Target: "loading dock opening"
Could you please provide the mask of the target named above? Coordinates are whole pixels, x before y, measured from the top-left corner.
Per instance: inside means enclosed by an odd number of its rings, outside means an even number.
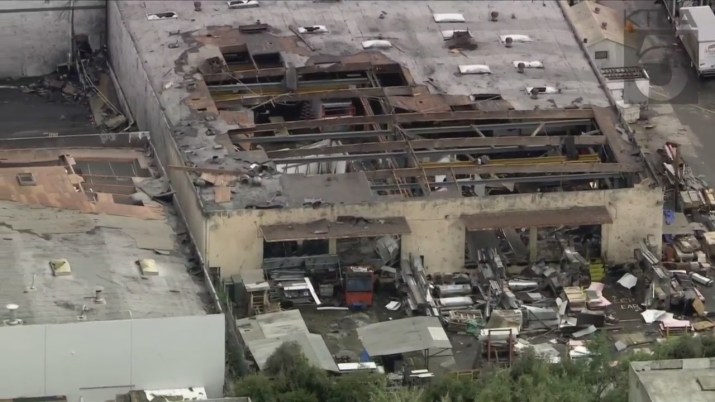
[[[601,238],[600,230],[601,225],[614,223],[606,207],[577,207],[566,209],[555,209],[536,212],[517,211],[502,213],[490,213],[466,215],[461,216],[466,228],[466,247],[467,261],[478,261],[479,250],[490,249],[510,249],[515,263],[534,263],[540,260],[552,260],[561,258],[540,250],[539,243],[540,239],[547,241],[558,241],[562,247],[570,247],[574,245],[562,238],[557,232],[565,233],[570,230],[580,230],[574,237],[580,239],[578,245],[587,259],[596,259],[601,257],[600,247],[594,247],[594,242]],[[547,237],[545,229],[553,229]],[[546,246],[543,250],[553,249]]]

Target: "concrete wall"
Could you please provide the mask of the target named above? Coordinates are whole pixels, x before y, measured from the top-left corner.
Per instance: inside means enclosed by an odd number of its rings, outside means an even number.
[[[84,322],[56,325],[32,325],[0,328],[0,399],[20,397],[36,397],[52,395],[66,395],[69,401],[99,402],[112,398],[117,394],[132,390],[182,388],[193,386],[205,386],[210,397],[222,396],[224,377],[224,317],[220,314],[203,316],[111,321]]]
[[[70,49],[70,27],[71,13],[69,0],[0,0],[0,42],[4,54],[0,58],[0,78],[43,75],[54,71],[57,65],[67,62]],[[74,34],[88,34],[93,49],[100,47],[105,38],[106,14],[106,0],[76,0],[74,8]]]
[[[151,140],[164,167],[171,165],[183,165],[181,153],[171,135],[172,128],[161,107],[157,93],[151,84],[142,62],[137,53],[133,38],[126,27],[116,2],[110,1],[108,7],[107,15],[108,21],[108,45],[111,64],[140,129],[150,132]],[[171,184],[176,193],[175,200],[188,227],[200,256],[204,259],[206,242],[205,231],[205,223],[194,187],[188,173],[167,168]]]
[[[323,218],[333,220],[342,215],[352,215],[373,218],[396,216],[404,216],[410,225],[411,233],[402,237],[402,254],[422,255],[429,270],[446,272],[462,270],[464,264],[465,228],[459,216],[466,214],[521,210],[531,210],[591,206],[607,206],[615,223],[602,226],[604,257],[610,262],[624,262],[633,260],[633,251],[644,237],[652,235],[659,239],[662,235],[662,193],[660,189],[637,188],[627,189],[581,192],[529,194],[479,198],[464,198],[433,200],[419,200],[355,206],[336,205],[320,209],[260,210],[248,210],[216,214],[210,218],[208,259],[211,266],[220,266],[224,276],[236,275],[243,269],[255,269],[261,267],[263,241],[259,228],[265,224],[275,224],[302,223]]]
[[[594,44],[587,44],[588,51],[593,58],[596,64],[599,68],[618,67],[624,67],[626,64],[631,65],[637,60],[633,49],[624,46],[618,43],[608,40],[604,40]],[[608,51],[608,59],[596,59],[595,57],[596,51]]]
[[[628,402],[651,402],[651,399],[644,387],[633,368],[634,367],[629,367],[629,383],[628,398]]]
[[[642,79],[626,80],[607,80],[607,86],[613,96],[617,101],[620,100],[624,101],[629,104],[647,104],[649,99],[650,85],[649,79],[643,78]]]

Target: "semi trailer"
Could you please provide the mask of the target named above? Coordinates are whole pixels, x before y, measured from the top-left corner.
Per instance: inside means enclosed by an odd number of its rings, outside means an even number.
[[[709,6],[699,6],[697,7],[684,7],[680,9],[680,17],[676,29],[676,33],[683,45],[691,60],[691,65],[695,70],[699,77],[710,77],[715,76],[715,14]]]

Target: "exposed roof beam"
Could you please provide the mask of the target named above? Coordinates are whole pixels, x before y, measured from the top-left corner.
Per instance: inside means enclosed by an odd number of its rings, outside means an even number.
[[[335,63],[318,64],[295,68],[298,75],[304,74],[321,73],[350,72],[362,72],[373,69],[377,67],[383,68],[392,66],[390,64],[382,65],[374,65],[370,62],[352,63]],[[259,78],[266,77],[281,77],[285,76],[287,68],[268,68],[257,70],[241,71],[226,73],[204,74],[203,77],[207,84],[215,83],[225,81],[233,77],[238,80]]]
[[[559,175],[537,176],[515,176],[476,180],[459,180],[456,184],[460,186],[473,185],[482,185],[495,186],[507,183],[549,183],[571,181],[595,180],[600,179],[615,178],[619,177],[622,173],[586,173],[582,174],[571,174]],[[397,183],[391,183],[387,184],[371,184],[372,190],[390,190],[398,187]],[[429,185],[433,187],[448,187],[455,184],[453,180],[446,182],[430,182]],[[399,187],[419,187],[421,183],[400,183]]]
[[[357,116],[309,120],[258,124],[254,127],[241,128],[230,130],[228,134],[238,134],[265,131],[272,131],[280,129],[290,129],[312,128],[341,125],[348,126],[352,125],[375,124],[450,121],[471,120],[534,120],[538,121],[549,120],[582,119],[588,119],[593,118],[593,111],[589,109],[551,109],[549,110],[528,111],[522,110],[496,111],[463,111],[428,113],[411,113],[369,116]]]
[[[555,129],[562,129],[580,125],[590,125],[595,124],[590,120],[582,120],[543,122],[530,122],[508,123],[488,124],[464,126],[435,127],[429,128],[407,128],[402,130],[409,136],[419,135],[420,136],[435,135],[458,134],[462,133],[473,134],[475,129],[484,130],[526,130],[530,131],[535,127],[541,125]],[[282,143],[304,141],[314,141],[326,139],[340,140],[340,139],[377,137],[392,134],[392,132],[387,130],[379,130],[377,131],[356,131],[297,134],[286,136],[270,136],[252,137],[251,142],[256,144],[263,143],[274,143],[278,142]],[[236,139],[237,143],[246,140],[242,137]]]
[[[637,164],[623,163],[558,163],[556,164],[546,164],[527,166],[496,166],[482,165],[451,167],[447,166],[443,167],[425,168],[425,172],[429,175],[448,175],[452,171],[456,174],[548,174],[571,173],[631,173],[640,171],[642,167]],[[403,169],[367,171],[365,173],[368,179],[389,179],[395,176],[400,177],[418,177],[422,175],[422,169],[414,168],[407,168]]]
[[[491,147],[514,146],[520,147],[539,146],[561,146],[567,136],[532,137],[516,136],[505,136],[503,137],[479,137],[432,139],[414,140],[410,141],[415,150],[438,148],[447,148],[459,152],[456,148],[465,147],[475,148],[482,147]],[[405,151],[406,147],[405,141],[388,141],[390,142],[353,144],[319,148],[306,148],[272,151],[266,152],[270,158],[277,158],[298,157],[316,155],[327,155],[347,153],[359,153]],[[574,136],[575,145],[586,146],[597,146],[606,144],[606,138],[602,136]]]
[[[345,99],[365,97],[381,97],[386,95],[391,96],[411,96],[414,92],[414,88],[410,87],[391,87],[387,88],[364,88],[314,91],[308,91],[304,93],[299,92],[274,95],[260,95],[256,96],[248,94],[237,99],[225,100],[216,99],[216,103],[222,105],[254,105],[261,104],[272,101],[289,102],[306,101],[316,99]]]

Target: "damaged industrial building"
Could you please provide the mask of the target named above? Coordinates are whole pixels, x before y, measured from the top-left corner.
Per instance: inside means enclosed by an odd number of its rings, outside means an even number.
[[[158,233],[132,226],[148,244],[181,239],[182,251],[144,245],[124,250],[132,259],[131,272],[107,281],[94,274],[83,285],[99,283],[116,292],[106,300],[154,298],[161,291],[173,304],[155,320],[181,320],[168,326],[183,334],[160,350],[167,355],[184,342],[195,367],[162,375],[140,372],[95,381],[98,389],[111,383],[125,385],[96,394],[129,394],[151,389],[204,389],[210,398],[222,397],[224,352],[246,356],[251,370],[261,371],[274,351],[287,342],[298,344],[309,363],[336,376],[366,369],[386,374],[391,385],[417,385],[446,372],[473,374],[472,369],[509,363],[527,348],[551,362],[588,356],[588,336],[617,324],[623,335],[614,346],[619,350],[642,341],[630,324],[658,325],[665,336],[690,331],[690,323],[665,311],[704,301],[692,288],[712,281],[705,275],[671,274],[659,256],[672,254],[679,264],[683,256],[662,238],[672,236],[695,257],[695,241],[667,225],[663,184],[636,142],[624,117],[625,111],[645,107],[629,97],[625,82],[650,79],[642,67],[599,69],[568,21],[565,2],[419,2],[407,9],[392,1],[199,1],[107,2],[107,46],[88,58],[89,74],[77,84],[115,81],[123,108],[98,95],[87,96],[95,123],[105,134],[44,137],[30,157],[9,154],[0,163],[0,178],[20,189],[0,196],[2,201],[148,221],[181,220],[181,229]],[[181,257],[171,274],[180,284],[144,272],[168,257]],[[46,385],[33,394],[89,395],[79,382],[66,389]],[[104,306],[65,305],[55,306],[87,320]],[[62,198],[21,189],[41,180],[43,188],[64,185]],[[675,144],[665,154],[673,173],[681,162]],[[115,320],[130,328],[140,320],[121,311]],[[615,108],[613,97],[620,89],[624,107]],[[67,83],[58,83],[52,91],[66,94]],[[104,149],[126,141],[123,152]],[[72,254],[56,256],[74,267]],[[12,236],[27,236],[19,222]],[[111,70],[102,67],[105,53]]]
[[[662,190],[654,184],[636,146],[625,131],[556,3],[505,5],[501,14],[480,3],[457,1],[399,11],[388,2],[249,2],[238,4],[167,2],[109,4],[109,51],[112,65],[139,125],[148,131],[171,180],[176,199],[206,270],[220,279],[239,315],[257,315],[237,327],[240,334],[260,332],[243,339],[259,365],[287,336],[296,338],[318,366],[335,371],[334,363],[321,361],[326,346],[315,346],[313,333],[330,330],[317,322],[315,305],[324,318],[345,308],[385,309],[393,319],[406,315],[439,317],[463,329],[476,318],[502,317],[498,329],[517,319],[498,309],[518,309],[542,283],[528,276],[547,279],[550,297],[573,294],[572,305],[586,305],[585,295],[575,294],[604,276],[604,267],[635,261],[634,251],[646,241],[658,255],[662,233]],[[341,363],[357,362],[361,352],[376,356],[445,348],[439,319],[401,324],[407,332],[415,332],[413,346],[390,352],[390,346],[371,345],[370,325],[345,336],[363,340],[326,345]],[[261,323],[263,315],[282,314],[281,309],[307,305],[292,331]],[[559,306],[539,306],[543,320],[559,322]],[[401,319],[373,331],[391,333]],[[383,320],[370,313],[361,324]],[[564,53],[577,55],[564,65]]]

